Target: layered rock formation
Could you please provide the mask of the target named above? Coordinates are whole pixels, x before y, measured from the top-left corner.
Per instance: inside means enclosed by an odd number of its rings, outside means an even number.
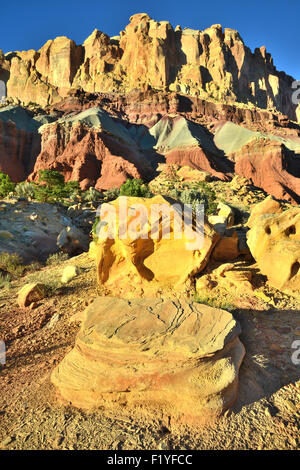
[[[263,201],[252,215],[249,222],[250,230],[247,235],[247,242],[253,256],[255,258],[262,273],[266,275],[271,285],[279,289],[284,290],[288,289],[298,291],[300,288],[300,208],[294,208],[284,211],[280,210],[277,204],[269,200]]]
[[[188,213],[184,216],[182,208],[179,204],[171,206],[170,202],[162,196],[156,196],[149,199],[120,197],[111,203],[103,205],[97,230],[99,241],[97,248],[97,259],[98,279],[100,284],[106,287],[108,291],[114,295],[128,298],[140,296],[152,296],[161,295],[162,290],[169,291],[175,288],[179,291],[187,288],[192,277],[206,266],[211,252],[219,237],[209,224],[200,220],[195,223],[190,219]]]
[[[3,58],[1,68],[7,72],[7,96],[26,104],[33,102],[44,105],[57,102],[73,88],[91,92],[127,92],[137,88],[142,90],[150,87],[154,89],[175,91],[188,95],[214,99],[223,102],[235,102],[252,103],[262,108],[276,109],[296,121],[297,106],[293,104],[291,99],[293,79],[274,67],[272,58],[263,47],[252,52],[245,45],[238,32],[230,29],[223,30],[219,24],[202,31],[178,28],[174,30],[168,21],[157,22],[145,14],[135,14],[130,19],[130,23],[118,37],[111,38],[96,29],[82,46],[78,46],[71,40],[65,37],[60,37],[49,41],[38,51],[33,50],[6,54]]]
[[[44,115],[33,116],[33,114],[22,108],[17,106],[8,106],[0,109],[0,171],[9,175],[13,182],[17,182],[25,180],[28,175],[33,169],[37,156],[40,151],[40,139],[37,133],[37,129],[44,123],[51,120],[51,117]]]
[[[95,407],[114,407],[115,412],[118,407],[136,408],[136,412],[153,411],[177,419],[193,420],[205,416],[216,416],[232,405],[236,397],[238,388],[238,371],[244,355],[244,348],[238,337],[241,329],[230,313],[203,305],[184,301],[142,300],[133,300],[129,301],[108,297],[102,297],[96,299],[88,308],[74,348],[53,371],[51,378],[64,400],[75,406],[87,409]]]
[[[296,203],[300,200],[299,170],[300,138],[300,126],[288,119],[296,120],[296,107],[291,102],[292,79],[274,68],[271,57],[263,48],[252,53],[245,45],[237,32],[215,25],[204,31],[195,31],[178,27],[174,30],[168,22],[156,22],[144,13],[132,16],[129,24],[119,37],[110,38],[96,29],[81,47],[63,36],[49,41],[38,51],[14,52],[0,56],[0,76],[7,84],[7,96],[14,101],[30,104],[30,110],[19,107],[0,109],[0,171],[7,173],[15,182],[28,178],[37,182],[39,169],[55,169],[64,174],[66,181],[79,180],[82,190],[92,186],[102,191],[123,184],[128,178],[137,177],[149,181],[155,177],[160,163],[175,164],[206,172],[218,179],[229,180],[235,173],[244,177],[273,196]],[[47,113],[41,118],[32,101],[45,107]],[[16,111],[27,115],[26,124],[16,116]]]
[[[248,179],[252,180],[253,184],[263,189],[268,193],[280,199],[285,199],[298,204],[300,200],[300,136],[294,135],[283,137],[275,133],[275,134],[256,132],[229,122],[218,126],[214,138],[216,146],[224,151],[230,160],[235,161],[235,173]]]
[[[124,125],[120,124],[100,108],[91,108],[75,116],[62,118],[52,124],[44,126],[38,130],[42,137],[42,147],[41,152],[38,156],[30,180],[38,180],[38,171],[42,169],[51,169],[59,171],[64,174],[66,181],[73,180],[80,181],[82,189],[86,189],[90,186],[94,186],[98,189],[108,189],[114,186],[119,186],[131,177],[151,178],[155,170],[140,151],[136,143]]]

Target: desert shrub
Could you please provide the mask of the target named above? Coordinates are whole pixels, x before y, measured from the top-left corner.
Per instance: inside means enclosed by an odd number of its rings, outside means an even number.
[[[173,189],[169,191],[169,196],[174,199],[179,200],[181,195],[182,190],[181,192],[179,189],[173,188]]]
[[[116,187],[113,187],[106,191],[105,191],[104,195],[107,200],[114,200],[118,198],[120,194],[120,189]]]
[[[84,192],[83,197],[84,201],[89,202],[97,201],[101,199],[102,199],[102,193],[96,190],[95,188],[91,187],[86,191]]]
[[[10,289],[10,285],[11,277],[9,274],[4,274],[0,273],[0,288],[5,289]]]
[[[39,182],[44,183],[49,187],[53,188],[59,186],[63,186],[65,182],[64,180],[64,176],[60,173],[58,171],[52,170],[40,170],[39,173]]]
[[[137,197],[151,197],[152,195],[149,189],[147,184],[143,183],[144,182],[140,179],[132,178],[134,179],[129,179],[121,186],[120,191],[120,196]]]
[[[24,273],[25,267],[23,264],[23,261],[21,257],[16,253],[1,252],[0,255],[0,269],[5,272],[10,274],[16,277],[20,276]]]
[[[64,261],[65,261],[70,258],[69,257],[67,253],[61,252],[60,252],[49,255],[46,263],[47,266],[51,266],[59,264]]]
[[[97,233],[97,228],[98,224],[100,221],[100,217],[96,217],[92,227],[92,237],[94,242],[97,242],[98,238]]]
[[[190,204],[195,212],[199,204],[204,205],[205,211],[207,215],[211,214],[215,212],[217,208],[216,196],[214,191],[212,189],[207,183],[203,182],[199,182],[191,187],[186,188],[181,191],[177,189],[174,189],[169,193],[171,197],[180,201],[185,204]]]
[[[34,199],[35,195],[35,186],[33,183],[27,182],[21,182],[16,185],[14,191],[17,196],[23,198],[29,199]]]
[[[78,181],[73,181],[65,182],[62,174],[55,170],[39,170],[39,183],[44,183],[35,187],[35,199],[42,202],[50,202],[60,201],[67,198],[75,199],[80,193],[80,186]]]
[[[233,304],[226,300],[218,297],[214,297],[197,293],[195,293],[194,297],[194,301],[198,303],[207,305],[216,308],[218,308],[232,312],[236,310],[236,308]]]
[[[8,194],[14,191],[15,185],[11,180],[9,176],[1,172],[0,173],[0,196],[1,198],[5,198]]]

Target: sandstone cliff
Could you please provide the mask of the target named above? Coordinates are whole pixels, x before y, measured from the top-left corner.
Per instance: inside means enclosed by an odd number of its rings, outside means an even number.
[[[81,89],[87,92],[128,92],[135,89],[145,90],[152,88],[156,90],[171,91],[225,103],[239,102],[281,112],[293,120],[299,120],[300,108],[293,104],[291,99],[293,78],[276,70],[271,56],[263,46],[252,53],[245,44],[237,31],[230,29],[223,30],[220,25],[214,25],[203,31],[183,29],[178,25],[174,30],[169,22],[152,20],[147,14],[135,14],[130,19],[130,23],[120,35],[112,38],[97,30],[88,37],[82,46],[65,37],[60,37],[49,41],[38,51],[31,50],[0,55],[0,75],[7,85],[7,97],[24,104],[34,102],[44,106],[55,103],[68,94],[71,89]]]

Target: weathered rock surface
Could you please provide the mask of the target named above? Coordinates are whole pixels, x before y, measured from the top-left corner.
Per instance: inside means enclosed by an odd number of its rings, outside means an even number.
[[[119,37],[111,38],[96,29],[81,47],[66,37],[60,37],[49,41],[38,51],[31,50],[21,52],[17,51],[5,55],[0,65],[2,73],[7,82],[7,96],[23,103],[35,102],[43,106],[56,102],[70,90],[80,88],[88,92],[127,92],[135,89],[146,90],[150,88],[175,91],[188,95],[214,99],[220,102],[235,102],[252,103],[262,108],[276,109],[296,120],[298,112],[291,99],[293,78],[276,70],[271,56],[263,46],[253,53],[244,43],[238,32],[228,28],[223,30],[221,25],[214,25],[203,31],[177,28],[174,30],[169,22],[152,20],[146,13],[133,15],[130,19],[130,24],[121,32]]]
[[[51,378],[63,399],[75,406],[87,409],[95,407],[134,407],[143,412],[155,409],[179,419],[192,420],[205,415],[217,415],[232,405],[237,395],[238,387],[238,371],[244,355],[244,348],[238,337],[240,333],[240,327],[231,314],[223,310],[185,301],[166,301],[159,299],[127,300],[108,297],[99,297],[88,308],[73,349],[53,371]]]
[[[97,266],[99,283],[107,288],[113,295],[126,297],[149,296],[160,295],[162,290],[184,290],[188,287],[190,279],[204,268],[208,262],[209,256],[219,237],[212,227],[207,222],[194,224],[188,221],[183,225],[182,207],[178,204],[171,206],[175,201],[169,201],[160,195],[149,199],[120,197],[116,200],[106,205],[98,225],[101,236],[97,248]]]
[[[300,212],[299,208],[293,208],[281,213],[273,214],[267,213],[269,207],[266,207],[266,213],[262,215],[258,214],[256,218],[252,217],[251,224],[251,228],[247,235],[248,246],[262,273],[266,275],[271,285],[283,290],[289,289],[296,290],[300,290]]]
[[[154,173],[154,169],[149,163],[147,159],[140,151],[137,144],[126,127],[118,122],[101,108],[95,107],[71,117],[65,117],[50,125],[42,126],[39,131],[42,136],[42,147],[41,152],[37,158],[30,180],[37,180],[39,170],[46,169],[51,169],[59,171],[64,174],[66,181],[73,180],[80,181],[82,189],[86,189],[90,186],[94,186],[98,189],[106,189],[123,184],[128,177],[140,177],[149,178]]]
[[[216,146],[223,150],[230,159],[235,162],[234,170],[236,174],[251,180],[255,186],[262,188],[268,193],[280,199],[285,199],[298,204],[300,200],[300,138],[296,136],[292,137],[284,137],[273,134],[267,134],[253,131],[228,122],[218,127],[214,138]]]
[[[17,302],[20,307],[27,307],[31,305],[33,303],[38,301],[42,299],[46,296],[46,286],[41,283],[31,283],[23,286],[21,290],[19,291],[18,296]]]
[[[77,255],[84,251],[88,251],[89,243],[89,239],[87,235],[77,228],[71,226],[67,226],[60,232],[57,238],[57,246],[63,251],[67,253],[72,256],[73,255]]]
[[[7,106],[0,109],[0,171],[9,175],[13,182],[17,182],[25,180],[28,175],[33,169],[37,155],[39,154],[41,146],[41,139],[37,132],[38,127],[44,123],[53,119],[46,115],[39,115],[35,116],[27,110],[18,106]]]
[[[65,211],[53,205],[44,203],[10,200],[0,201],[0,251],[11,253],[18,253],[26,263],[35,260],[40,260],[45,261],[50,254],[60,251],[56,240],[63,230],[68,226],[75,228],[72,219],[68,217]],[[86,235],[80,230],[80,239],[84,239],[86,244],[86,249],[88,249],[88,235]],[[78,230],[76,228],[77,237],[79,237]],[[70,241],[65,243],[69,245]],[[78,250],[78,245],[75,246]]]

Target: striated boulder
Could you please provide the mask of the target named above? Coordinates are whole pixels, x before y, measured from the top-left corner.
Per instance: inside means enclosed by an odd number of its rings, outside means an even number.
[[[300,208],[293,208],[277,214],[266,213],[255,217],[251,217],[251,228],[247,235],[247,239],[248,245],[253,256],[257,262],[262,273],[266,275],[271,285],[282,290],[290,289],[295,291],[300,289]]]
[[[131,297],[151,295],[160,295],[160,291],[184,290],[189,286],[191,278],[206,267],[209,256],[219,237],[209,224],[200,220],[196,223],[188,220],[189,214],[185,214],[187,220],[183,225],[183,217],[182,206],[161,196],[156,196],[149,199],[120,197],[111,203],[102,205],[100,220],[97,230],[99,238],[97,249],[97,266],[99,283],[106,287],[108,291],[114,295],[126,297]]]
[[[52,372],[51,379],[65,401],[77,407],[88,409],[95,407],[135,409],[135,412],[146,412],[154,409],[161,414],[183,420],[192,420],[205,416],[216,416],[232,405],[237,395],[238,387],[238,373],[245,351],[239,339],[240,327],[229,312],[198,304],[185,301],[165,301],[161,299],[127,300],[108,297],[99,297],[88,308],[73,349]]]

